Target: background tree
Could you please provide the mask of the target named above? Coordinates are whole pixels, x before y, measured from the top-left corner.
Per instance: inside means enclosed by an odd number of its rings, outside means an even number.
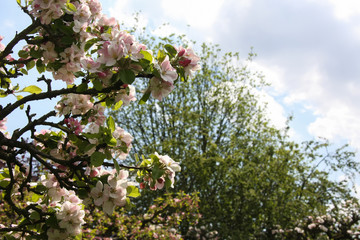
[[[186,192],[199,192],[200,201],[201,223],[209,229],[218,231],[220,239],[273,239],[272,229],[287,229],[295,225],[298,220],[313,214],[325,214],[329,204],[336,205],[344,200],[352,198],[346,183],[331,180],[330,174],[337,171],[344,171],[351,175],[358,171],[358,164],[354,159],[354,154],[345,147],[332,151],[328,141],[310,141],[299,144],[290,140],[287,134],[287,129],[277,129],[271,125],[265,114],[266,107],[259,100],[259,93],[265,85],[261,75],[253,72],[245,65],[240,64],[239,55],[231,53],[222,54],[217,46],[203,44],[201,52],[202,71],[185,85],[181,84],[168,98],[121,112],[110,112],[117,122],[125,126],[133,136],[136,143],[135,152],[140,155],[155,151],[160,151],[174,157],[182,166],[181,175],[177,177],[176,190],[182,190]],[[157,193],[149,193],[139,201],[150,201]],[[171,37],[161,39],[158,47],[167,42],[172,41]],[[184,233],[190,226],[181,226]]]

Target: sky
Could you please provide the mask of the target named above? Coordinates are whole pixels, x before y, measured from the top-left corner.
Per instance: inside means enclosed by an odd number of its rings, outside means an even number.
[[[360,105],[360,1],[354,0],[271,0],[155,0],[151,1],[141,0],[102,0],[104,10],[121,21],[131,25],[131,14],[140,10],[140,22],[152,30],[154,34],[175,33],[184,33],[191,39],[201,42],[207,41],[219,44],[224,51],[239,52],[245,59],[252,46],[257,56],[252,63],[252,68],[262,71],[266,80],[273,85],[267,90],[266,101],[269,101],[270,116],[277,126],[283,126],[288,116],[292,115],[294,119],[291,123],[293,137],[299,141],[320,137],[326,138],[335,144],[350,143],[355,149],[360,149]],[[168,27],[160,31],[155,28],[164,23],[169,23]]]
[[[134,21],[132,16],[135,12],[139,12],[140,25],[148,28],[153,34],[163,36],[171,33],[186,34],[189,39],[195,40],[199,43],[208,42],[219,44],[223,51],[239,52],[245,60],[252,47],[257,56],[250,67],[263,73],[267,82],[271,83],[271,87],[264,89],[262,100],[268,102],[268,116],[277,127],[284,127],[288,116],[293,115],[290,133],[293,139],[299,141],[315,139],[319,137],[328,138],[336,147],[349,142],[354,149],[360,149],[360,93],[360,1],[355,0],[211,0],[101,0],[103,11],[129,26],[133,25]],[[6,44],[14,35],[16,30],[21,30],[29,24],[29,18],[23,14],[16,4],[15,0],[2,1],[1,14],[0,35],[5,37],[2,42]],[[26,119],[16,116],[8,119],[8,129],[15,129],[18,124],[26,123]],[[37,105],[31,110],[40,112],[46,110],[43,105]],[[360,191],[360,182],[357,178],[356,188]],[[164,27],[159,28],[163,23],[170,23]],[[340,179],[347,176],[339,176]]]
[[[267,88],[263,98],[269,103],[269,116],[276,126],[283,127],[288,116],[292,115],[294,119],[290,124],[292,137],[299,141],[322,137],[326,138],[335,144],[350,143],[355,149],[360,149],[360,107],[360,60],[360,1],[356,0],[249,0],[101,0],[103,11],[130,26],[134,23],[132,13],[139,12],[140,23],[157,35],[172,33],[183,33],[197,42],[212,42],[218,44],[225,51],[239,52],[245,59],[252,46],[257,56],[250,65],[252,69],[262,71],[266,79],[273,87]],[[25,27],[29,20],[18,8],[15,0],[2,2],[0,34],[6,38],[2,42],[7,43],[15,33],[15,30]],[[165,27],[158,29],[163,23],[170,23]]]

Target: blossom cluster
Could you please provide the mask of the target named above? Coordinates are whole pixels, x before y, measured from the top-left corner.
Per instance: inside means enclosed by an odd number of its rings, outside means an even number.
[[[148,159],[142,156],[143,160],[138,167],[124,166],[118,162],[126,159],[132,150],[133,136],[124,129],[116,124],[114,118],[105,115],[106,108],[118,109],[123,106],[128,106],[137,100],[133,82],[137,79],[148,81],[147,87],[141,90],[144,94],[140,100],[143,104],[151,95],[160,101],[169,94],[178,80],[185,80],[200,68],[199,59],[190,48],[176,47],[169,44],[155,56],[145,45],[136,41],[135,37],[128,32],[121,29],[117,21],[101,13],[101,3],[97,0],[32,0],[18,3],[33,20],[31,25],[20,34],[17,34],[13,42],[25,41],[26,45],[18,52],[19,58],[15,60],[0,39],[0,73],[2,81],[0,88],[1,98],[13,94],[19,100],[23,99],[21,104],[15,103],[5,107],[13,110],[0,112],[0,125],[1,137],[6,135],[7,140],[0,139],[5,145],[0,149],[2,156],[14,156],[13,160],[22,178],[17,177],[10,164],[5,168],[0,168],[0,185],[13,193],[21,188],[35,198],[28,202],[30,206],[38,204],[42,208],[28,214],[33,221],[43,221],[43,226],[49,239],[62,239],[79,234],[84,223],[84,204],[93,204],[101,208],[110,216],[116,207],[123,207],[129,203],[129,197],[139,197],[138,184],[130,181],[129,172],[120,168],[137,169],[136,178],[142,189],[147,185],[153,190],[174,187],[175,173],[181,170],[180,165],[169,157],[155,153]],[[35,120],[35,114],[30,114],[30,105],[26,112],[29,121],[28,125],[14,133],[11,139],[6,131],[6,117],[15,109],[35,100],[51,99],[55,97],[61,98],[51,112]],[[53,80],[46,79],[45,74],[37,80],[47,82],[47,92],[34,85],[25,87],[21,90],[19,85],[11,86],[11,79],[27,74],[34,66],[40,74],[48,71],[55,80],[60,80],[66,83],[66,88],[53,90]],[[24,152],[30,163],[30,167],[18,160],[17,155]],[[46,174],[36,183],[30,181],[39,177],[31,174],[34,169]],[[30,132],[31,140],[27,142],[20,141],[26,132]],[[38,132],[38,126],[48,126],[52,129],[44,129]],[[59,122],[49,121],[49,118],[56,116]],[[26,146],[22,152],[13,146]],[[17,93],[26,92],[32,94],[24,97]],[[0,167],[9,160],[0,159]],[[40,165],[32,168],[35,163]],[[24,213],[25,219],[30,218]]]
[[[103,181],[98,180],[95,187],[91,189],[90,195],[94,201],[95,206],[101,206],[105,213],[111,216],[116,206],[121,207],[126,205],[127,187],[134,183],[128,182],[128,175],[129,175],[128,171],[121,170],[117,174],[116,171],[109,172],[105,171],[100,171],[96,174],[99,176],[104,175],[108,175],[106,183],[101,182]]]
[[[357,201],[348,200],[335,208],[329,210],[327,214],[319,216],[308,216],[303,220],[299,221],[297,225],[293,228],[289,229],[283,229],[279,226],[272,230],[272,234],[277,238],[282,239],[285,237],[289,238],[306,239],[320,239],[360,239],[360,229],[358,223],[360,220],[359,209],[359,205]]]
[[[54,175],[50,174],[47,176],[41,176],[41,182],[48,190],[48,195],[50,199],[48,204],[43,204],[43,208],[55,210],[58,223],[58,228],[49,228],[47,234],[49,239],[58,239],[61,237],[64,239],[69,236],[75,236],[81,233],[81,227],[84,223],[84,217],[85,213],[83,207],[82,200],[76,195],[74,191],[68,190],[64,188],[60,187],[59,183]]]
[[[140,188],[145,188],[147,184],[149,186],[151,190],[161,189],[165,186],[166,182],[168,186],[173,188],[174,187],[175,177],[175,172],[177,172],[181,171],[181,168],[179,164],[172,159],[167,155],[159,155],[156,151],[152,157],[152,158],[147,161],[143,163],[155,166],[161,170],[156,172],[151,175],[146,173],[143,177],[143,181],[140,182]]]

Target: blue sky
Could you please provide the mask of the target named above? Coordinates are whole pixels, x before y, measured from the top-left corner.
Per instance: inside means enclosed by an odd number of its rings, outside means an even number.
[[[101,0],[104,12],[115,17],[121,22],[132,24],[132,14],[140,10],[140,23],[152,30],[154,34],[185,33],[190,39],[194,39],[198,42],[210,41],[219,44],[224,51],[240,52],[244,59],[252,46],[258,55],[252,64],[252,68],[263,72],[267,81],[272,84],[272,88],[266,91],[264,99],[269,102],[269,116],[277,126],[283,126],[287,116],[291,114],[295,117],[292,123],[292,137],[298,140],[304,140],[322,136],[337,144],[349,142],[356,148],[360,148],[360,110],[359,106],[360,98],[360,2],[356,0],[271,0],[152,0]],[[18,8],[15,0],[2,2],[0,32],[5,38],[2,42],[7,43],[15,33],[15,31],[25,27],[29,20]],[[157,29],[162,23],[170,23],[167,27]],[[9,127],[14,123],[9,122]]]

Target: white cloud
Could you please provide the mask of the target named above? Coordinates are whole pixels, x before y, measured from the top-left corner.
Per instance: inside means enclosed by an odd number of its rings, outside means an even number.
[[[147,26],[148,24],[148,17],[141,12],[138,12],[137,21],[134,17],[134,14],[136,10],[132,9],[131,8],[129,0],[116,0],[112,5],[112,7],[108,9],[110,16],[115,18],[121,23],[128,27],[132,27],[136,25],[140,29]]]
[[[329,0],[333,7],[334,13],[337,18],[342,20],[349,21],[351,17],[358,15],[360,15],[360,1],[358,0]]]
[[[296,84],[294,88],[287,89],[289,92],[287,97],[285,97],[284,102],[287,104],[298,103],[296,102],[306,101],[312,99],[317,99],[322,96],[323,92],[324,77],[317,66],[315,65],[301,76],[299,76],[298,80],[300,84]]]
[[[279,94],[283,93],[285,91],[284,78],[285,71],[284,68],[277,65],[266,62],[266,63],[261,61],[255,60],[249,63],[249,67],[253,70],[261,72],[264,76],[266,82],[271,84],[272,88],[272,90],[275,90],[274,94],[276,95]]]
[[[162,0],[161,5],[166,15],[172,19],[181,20],[185,22],[193,27],[200,28],[207,28],[212,26],[214,22],[217,18],[219,11],[225,0],[195,0],[197,1],[191,0]]]
[[[317,136],[324,137],[336,142],[347,139],[352,146],[360,150],[360,125],[358,124],[360,117],[359,112],[351,106],[344,103],[340,101],[329,101],[330,108],[326,109],[317,109],[320,115],[314,122],[309,125],[308,130],[311,135]]]

